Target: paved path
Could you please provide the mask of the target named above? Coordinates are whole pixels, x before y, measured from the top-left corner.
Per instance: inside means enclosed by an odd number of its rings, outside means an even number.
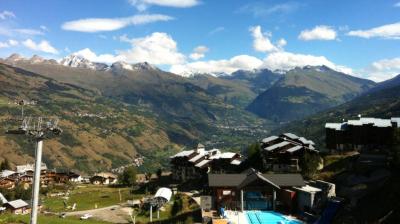
[[[93,219],[95,219],[109,222],[114,223],[129,223],[129,214],[130,208],[119,206],[121,205],[114,205],[112,206],[111,206],[95,209],[81,211],[67,212],[66,211],[66,216],[77,216],[79,217],[84,215],[85,214],[91,214]]]

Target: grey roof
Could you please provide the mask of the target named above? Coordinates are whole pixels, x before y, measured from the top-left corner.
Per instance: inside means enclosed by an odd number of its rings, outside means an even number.
[[[343,130],[344,130],[347,124],[348,123],[326,123],[325,126],[326,129]]]
[[[286,150],[286,151],[291,153],[299,150],[303,148],[303,146],[295,146],[293,147]]]
[[[282,134],[282,135],[287,137],[293,140],[299,139],[300,138],[296,135],[291,133],[286,133]]]
[[[28,206],[28,204],[24,201],[20,199],[18,199],[16,200],[7,202],[6,204],[8,204],[12,207],[16,209]]]
[[[236,187],[240,189],[241,189],[253,182],[257,180],[261,180],[266,183],[267,183],[275,188],[280,189],[280,187],[273,182],[267,178],[264,177],[263,174],[257,171],[255,171],[245,177],[241,183]]]
[[[262,139],[262,141],[260,142],[264,143],[268,143],[275,140],[279,138],[278,136],[272,136]]]
[[[206,160],[203,160],[195,165],[195,167],[203,168],[204,166],[211,162],[211,160],[204,159]]]
[[[185,150],[187,151],[182,151],[178,153],[173,156],[169,157],[171,158],[180,157],[187,157],[194,153],[194,150]]]
[[[283,142],[278,143],[265,148],[264,150],[269,151],[276,150],[274,149],[280,148],[289,144],[291,144],[291,143],[287,141],[283,141]]]
[[[208,174],[209,187],[237,187],[242,184],[245,179],[250,175],[242,172],[242,174]],[[260,174],[267,180],[275,185],[280,187],[301,186],[305,185],[303,178],[300,174]]]

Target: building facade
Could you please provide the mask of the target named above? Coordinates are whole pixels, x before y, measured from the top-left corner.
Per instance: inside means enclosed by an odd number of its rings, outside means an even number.
[[[319,153],[319,151],[315,149],[315,144],[314,142],[303,137],[300,137],[294,134],[290,133],[285,133],[278,136],[272,136],[262,139],[260,143],[261,145],[261,153],[263,162],[263,166],[266,170],[276,172],[300,172],[300,162],[301,158],[306,152],[311,153]]]
[[[196,149],[183,151],[176,154],[170,157],[170,161],[172,174],[172,178],[177,181],[184,182],[188,180],[200,179],[201,178],[206,178],[207,173],[222,173],[237,172],[237,170],[241,164],[241,155],[237,153],[229,152],[222,152],[218,149],[206,150],[202,144],[199,144]]]
[[[326,137],[326,147],[331,150],[340,151],[363,150],[384,149],[392,144],[394,131],[400,127],[400,118],[383,119],[379,118],[363,118],[363,117],[356,120],[349,120],[345,122],[337,123],[325,123]]]

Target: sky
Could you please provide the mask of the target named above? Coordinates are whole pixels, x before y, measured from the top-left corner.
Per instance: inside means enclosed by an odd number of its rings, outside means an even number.
[[[117,61],[125,61],[129,63],[148,62],[168,71],[180,74],[187,74],[195,72],[218,73],[231,73],[239,69],[249,70],[263,68],[274,70],[288,70],[297,66],[314,65],[324,65],[345,73],[377,81],[381,81],[391,78],[400,73],[400,0],[394,0],[324,0],[282,1],[274,0],[248,1],[240,0],[34,0],[0,0],[0,57],[6,57],[13,53],[18,53],[26,57],[30,57],[35,54],[48,58],[60,59],[71,54],[80,55],[92,61],[110,64]]]

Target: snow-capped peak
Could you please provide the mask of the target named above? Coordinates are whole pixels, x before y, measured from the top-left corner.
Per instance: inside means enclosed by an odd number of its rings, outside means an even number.
[[[30,62],[34,64],[37,63],[41,63],[45,61],[45,59],[37,55],[33,55],[29,60]]]
[[[137,63],[132,65],[132,68],[135,70],[154,70],[158,69],[158,68],[152,65],[147,62],[143,62],[141,63]]]
[[[77,68],[85,68],[95,70],[103,70],[107,68],[108,67],[106,64],[100,63],[92,62],[85,58],[79,55],[74,54],[70,54],[72,55],[67,56],[60,61],[59,63],[64,66],[67,66]]]
[[[127,63],[123,61],[118,61],[116,62],[111,65],[111,69],[114,70],[119,70],[123,69],[128,70],[133,70],[133,66],[132,65]]]
[[[15,53],[11,55],[7,58],[5,59],[8,61],[14,62],[24,60],[26,59],[20,55],[16,53]]]

